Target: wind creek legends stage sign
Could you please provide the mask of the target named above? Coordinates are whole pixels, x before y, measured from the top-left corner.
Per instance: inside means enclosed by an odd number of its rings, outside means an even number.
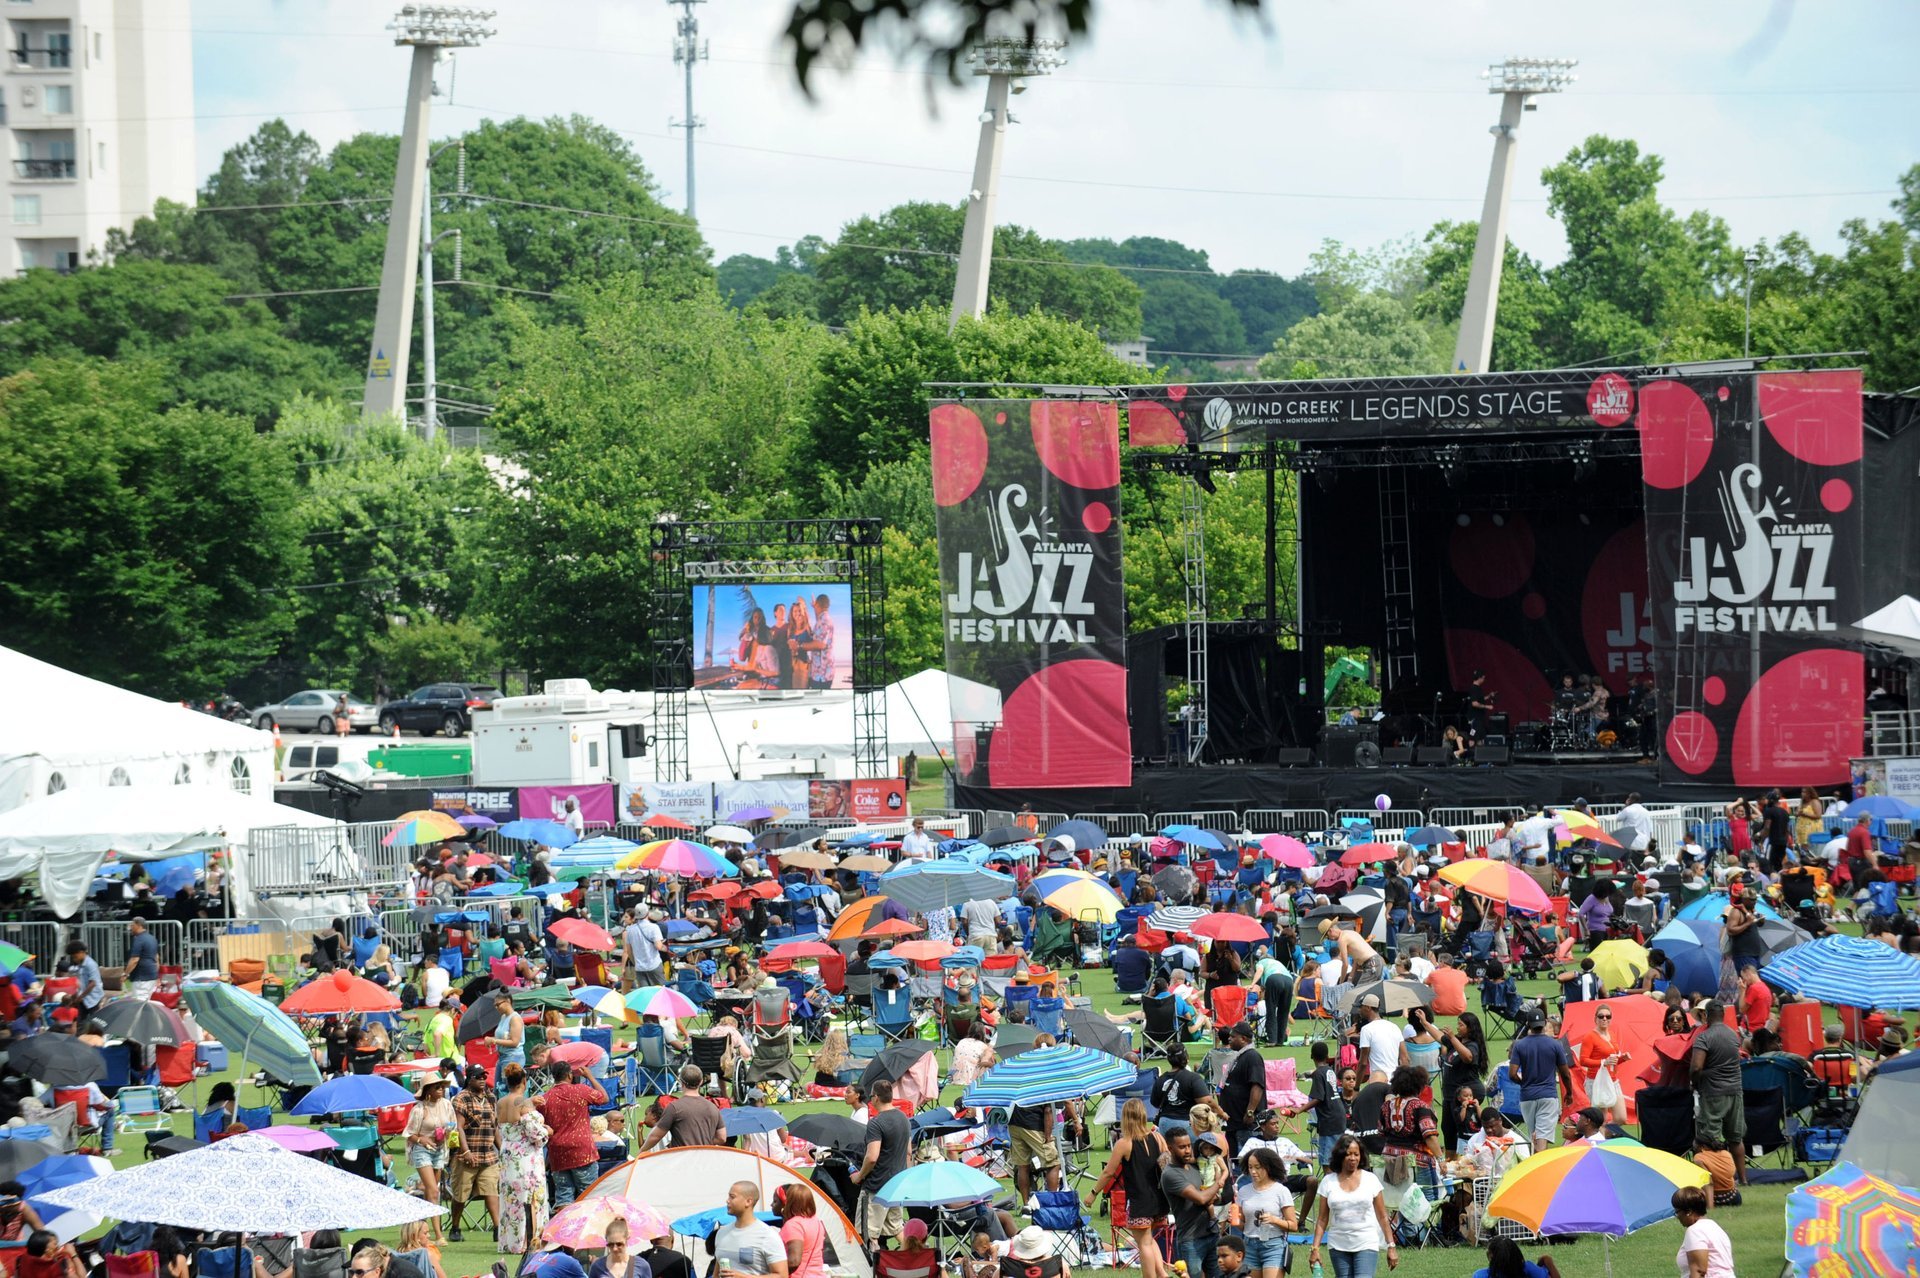
[[[985,747],[971,769],[994,786],[1043,787],[1124,786],[1131,784],[1130,738],[1125,697],[1125,615],[1121,579],[1119,413],[1113,402],[1014,400],[936,404],[930,414],[933,487],[937,510],[947,667],[960,706],[983,685],[999,695],[998,718],[955,725],[963,762]]]

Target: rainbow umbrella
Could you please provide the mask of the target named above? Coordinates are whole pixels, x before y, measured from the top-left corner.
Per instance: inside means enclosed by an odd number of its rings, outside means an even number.
[[[1786,1207],[1786,1259],[1795,1275],[1911,1274],[1920,1266],[1920,1244],[1915,1241],[1920,1228],[1920,1195],[1866,1172],[1853,1163],[1843,1161],[1789,1195]]]
[[[1556,837],[1568,842],[1584,839],[1597,843],[1618,848],[1623,847],[1595,817],[1579,810],[1570,808],[1558,810],[1558,823],[1555,830]]]
[[[1484,898],[1505,903],[1510,907],[1527,913],[1544,914],[1552,908],[1546,893],[1530,875],[1506,862],[1479,858],[1450,863],[1439,870],[1438,877]]]
[[[643,870],[695,878],[736,877],[740,870],[709,845],[682,839],[669,839],[645,844],[621,857],[614,863],[616,869],[626,871]]]
[[[1517,1221],[1540,1235],[1598,1233],[1610,1240],[1672,1216],[1671,1197],[1675,1189],[1685,1186],[1705,1187],[1711,1177],[1704,1168],[1626,1137],[1593,1144],[1560,1146],[1535,1154],[1510,1169],[1499,1181],[1485,1209],[1487,1215]],[[1606,1258],[1606,1272],[1612,1274],[1609,1248]]]
[[[607,987],[589,985],[577,988],[573,993],[574,1000],[585,1007],[592,1014],[627,1023],[639,1024],[639,1016],[631,1011],[620,993]]]
[[[1102,924],[1112,924],[1125,904],[1106,882],[1085,871],[1074,869],[1053,869],[1035,876],[1033,886],[1043,903],[1061,911],[1077,921],[1094,917]]]
[[[11,943],[0,942],[0,975],[11,976],[13,972],[30,962],[36,956]]]
[[[455,818],[444,812],[429,810],[415,810],[401,815],[395,829],[382,839],[383,846],[412,846],[436,843],[465,838],[468,832]]]
[[[641,986],[626,996],[625,1006],[637,1016],[652,1015],[667,1018],[690,1018],[699,1015],[699,1009],[681,992],[665,986]]]
[[[1305,869],[1317,864],[1314,856],[1304,843],[1287,835],[1269,834],[1260,839],[1259,846],[1262,854],[1284,866],[1297,869]]]
[[[626,1220],[632,1239],[647,1239],[669,1236],[674,1228],[654,1207],[617,1195],[606,1195],[579,1200],[556,1211],[547,1224],[542,1236],[547,1241],[570,1247],[605,1247],[605,1227],[616,1217]]]
[[[843,908],[834,921],[825,939],[830,942],[856,939],[874,934],[873,929],[889,918],[904,921],[905,909],[885,896],[874,895],[864,898]]]

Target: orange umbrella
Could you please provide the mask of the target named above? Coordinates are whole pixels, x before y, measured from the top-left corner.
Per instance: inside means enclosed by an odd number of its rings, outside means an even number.
[[[564,918],[549,926],[548,932],[557,938],[577,948],[593,951],[610,951],[615,948],[616,942],[604,929],[584,919],[576,918]]]
[[[663,813],[649,813],[640,820],[639,825],[657,830],[669,830],[692,831],[695,827],[684,821]]]
[[[828,933],[827,940],[831,941],[857,938],[866,934],[866,929],[872,924],[879,922],[884,916],[881,912],[889,902],[885,896],[873,895],[855,902],[841,910]]]
[[[713,901],[726,900],[741,892],[741,886],[733,882],[716,882],[688,894],[690,900],[706,900]]]
[[[1552,907],[1545,892],[1529,874],[1505,862],[1488,859],[1469,859],[1447,865],[1439,869],[1439,878],[1456,884],[1477,895],[1506,903],[1522,911],[1539,914],[1548,912]]]
[[[859,934],[862,937],[882,937],[908,935],[925,930],[920,926],[900,919],[885,919],[871,926]]]
[[[1352,846],[1340,857],[1340,864],[1357,867],[1379,862],[1397,859],[1399,852],[1395,845],[1381,842],[1370,842]]]
[[[399,1000],[380,985],[340,968],[297,989],[282,1002],[281,1009],[291,1014],[318,1015],[394,1011],[400,1008]]]

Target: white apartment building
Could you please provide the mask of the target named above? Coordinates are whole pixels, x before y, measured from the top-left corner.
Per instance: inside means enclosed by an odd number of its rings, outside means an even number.
[[[4,71],[0,73],[0,122],[9,152],[0,211],[7,239],[0,270],[12,273],[37,267],[69,271],[103,251],[108,228],[129,226],[161,197],[191,205],[196,192],[190,0],[0,0],[0,17],[5,19]]]

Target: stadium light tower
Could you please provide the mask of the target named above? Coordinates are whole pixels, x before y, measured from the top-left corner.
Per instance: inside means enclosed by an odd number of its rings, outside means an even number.
[[[387,28],[395,33],[395,45],[412,46],[413,51],[371,350],[366,372],[363,416],[369,419],[404,413],[406,377],[412,333],[428,149],[429,112],[435,66],[443,49],[476,46],[496,32],[485,26],[495,12],[433,5],[406,5]]]
[[[1517,136],[1522,112],[1535,110],[1534,96],[1562,91],[1576,79],[1572,71],[1578,61],[1569,59],[1535,59],[1511,57],[1481,73],[1489,83],[1489,92],[1503,97],[1499,123],[1488,130],[1495,136],[1494,151],[1456,347],[1454,372],[1481,373],[1488,371],[1502,269]]]
[[[1003,39],[986,42],[967,54],[975,74],[988,77],[987,105],[979,117],[981,129],[965,221],[950,322],[950,332],[962,315],[980,317],[986,308],[1001,161],[1007,126],[1013,122],[1008,109],[1009,95],[1024,92],[1026,79],[1047,74],[1064,63],[1059,40],[1021,41]]]

